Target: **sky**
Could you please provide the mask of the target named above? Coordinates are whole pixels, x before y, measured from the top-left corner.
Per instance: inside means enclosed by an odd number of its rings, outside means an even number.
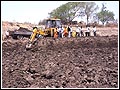
[[[1,1],[1,20],[4,21],[9,21],[13,22],[12,21],[24,23],[25,22],[29,22],[34,24],[38,24],[40,20],[46,19],[49,15],[47,14],[49,13],[53,10],[60,6],[61,5],[66,3],[69,1]],[[108,8],[106,9],[112,11],[115,15],[115,19],[119,19],[119,1],[94,1],[99,7],[99,11],[98,9],[99,12],[102,6],[102,3],[104,2],[106,7]],[[74,0],[73,2],[75,2]],[[79,20],[78,18],[77,20]]]

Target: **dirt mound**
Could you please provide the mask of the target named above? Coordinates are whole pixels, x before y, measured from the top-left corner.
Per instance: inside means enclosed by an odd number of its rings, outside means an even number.
[[[25,49],[25,45],[27,42],[27,40],[19,40],[15,41],[11,40],[2,43],[2,87],[5,88],[117,88],[118,86],[118,37],[116,36],[106,36],[104,37],[97,37],[65,38],[60,38],[56,39],[48,38],[43,38],[39,40],[33,48],[33,49],[26,51]]]

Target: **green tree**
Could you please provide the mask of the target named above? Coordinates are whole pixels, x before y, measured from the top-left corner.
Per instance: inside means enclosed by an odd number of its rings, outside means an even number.
[[[49,12],[50,17],[55,17],[59,18],[64,22],[71,22],[76,16],[77,18],[76,12],[82,7],[83,7],[85,2],[69,2],[67,3],[62,5],[56,9],[54,9],[50,14]]]
[[[87,24],[88,24],[90,16],[98,9],[98,5],[97,7],[96,3],[92,2],[86,2],[85,7],[84,5],[85,13],[85,14],[87,18]]]
[[[38,24],[39,25],[45,25],[46,23],[46,19],[42,19],[44,20],[40,20]]]
[[[88,23],[90,16],[98,9],[98,5],[97,7],[96,4],[93,2],[69,2],[67,3],[62,5],[56,9],[54,10],[50,13],[49,12],[50,17],[57,17],[61,19],[62,21],[71,22],[75,17],[80,16],[82,17],[86,15],[87,17],[87,23]],[[77,12],[78,14],[76,14]],[[78,12],[79,10],[79,13]]]
[[[80,8],[78,14],[78,18],[80,15],[81,18],[85,16],[87,17],[87,25],[89,21],[90,16],[91,17],[93,17],[93,15],[94,15],[96,10],[98,9],[98,4],[97,6],[95,2],[84,2],[84,5],[81,7]]]
[[[102,22],[103,26],[106,22],[113,20],[114,20],[114,13],[108,10],[106,10],[106,8],[104,4],[102,2],[102,7],[100,12],[98,14],[97,12],[98,19]]]

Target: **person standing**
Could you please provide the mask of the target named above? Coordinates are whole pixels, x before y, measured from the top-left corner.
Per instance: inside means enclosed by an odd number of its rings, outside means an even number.
[[[68,31],[66,26],[65,25],[63,33],[64,37],[68,37]]]
[[[79,37],[80,35],[80,29],[78,25],[77,24],[76,32],[76,36]]]
[[[9,31],[8,29],[5,33],[7,39],[9,36]]]
[[[72,31],[72,37],[76,37],[76,30],[74,28]]]
[[[93,26],[93,33],[95,37],[96,35],[96,26]]]
[[[72,25],[70,25],[70,37],[72,37],[72,31],[73,33]]]
[[[54,38],[58,38],[58,33],[57,29],[58,28],[54,29]]]
[[[86,29],[87,27],[86,36],[90,36],[90,26],[88,25],[87,24]]]
[[[62,26],[58,28],[58,37],[62,37],[62,34],[63,30]]]
[[[83,30],[81,25],[80,30],[80,35],[81,37],[84,36]]]
[[[71,29],[69,25],[67,29],[68,29],[68,36],[70,39],[71,35]]]

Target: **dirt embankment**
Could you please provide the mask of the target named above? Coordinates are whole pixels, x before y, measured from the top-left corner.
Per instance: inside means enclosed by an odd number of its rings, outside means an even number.
[[[32,30],[34,26],[42,27],[46,27],[43,25],[37,25],[29,23],[24,23],[12,22],[2,21],[2,39],[3,41],[6,37],[5,33],[7,30],[14,31],[16,28],[18,31],[19,27],[21,27],[26,28],[30,30]],[[117,26],[111,27],[104,26],[98,27],[99,26],[96,27],[97,31],[96,34],[97,32],[97,36],[105,36],[118,35],[118,27]],[[93,36],[93,27],[91,26],[90,28],[91,36]],[[85,35],[85,31],[88,29],[85,27],[83,27],[83,31]],[[74,26],[73,24],[72,29],[75,30],[76,30],[76,25]]]
[[[18,41],[10,40],[2,43],[2,87],[5,88],[117,88],[118,86],[118,37],[116,36],[106,36],[102,37],[98,36],[99,37],[92,37],[70,38],[61,38],[57,39],[47,38],[40,39],[38,43],[33,49],[26,51],[25,48],[26,41],[24,40],[16,40]]]

